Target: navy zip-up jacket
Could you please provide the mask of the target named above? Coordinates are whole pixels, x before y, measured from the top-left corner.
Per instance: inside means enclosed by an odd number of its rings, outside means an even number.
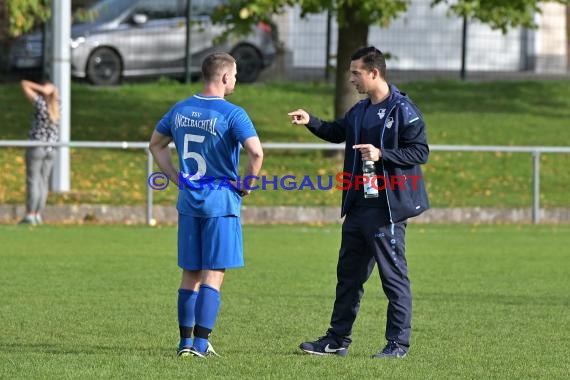
[[[386,116],[378,124],[380,130],[380,140],[375,146],[381,149],[382,157],[376,164],[377,174],[383,175],[386,180],[385,189],[391,223],[397,223],[418,215],[430,207],[421,169],[419,165],[427,163],[429,151],[425,129],[425,123],[419,110],[407,95],[399,91],[396,86],[390,84],[390,94],[388,99]],[[307,128],[319,138],[334,143],[345,143],[344,172],[351,174],[351,180],[352,184],[348,190],[343,190],[341,216],[346,215],[361,194],[354,190],[354,177],[359,174],[359,167],[363,164],[358,150],[351,148],[356,144],[360,144],[361,129],[366,109],[370,104],[370,98],[358,102],[346,113],[344,117],[333,122],[326,122],[311,115]],[[378,180],[379,188],[383,187],[383,182]]]

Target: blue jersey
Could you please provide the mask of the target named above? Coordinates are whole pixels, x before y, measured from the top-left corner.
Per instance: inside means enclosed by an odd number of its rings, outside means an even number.
[[[236,179],[238,175],[240,146],[249,138],[257,135],[254,127],[247,113],[241,108],[219,97],[210,97],[199,95],[194,96],[178,103],[159,121],[156,127],[157,132],[173,138],[179,158],[180,171],[182,176],[177,208],[180,214],[198,217],[215,217],[231,215],[240,216],[241,198],[228,181]]]

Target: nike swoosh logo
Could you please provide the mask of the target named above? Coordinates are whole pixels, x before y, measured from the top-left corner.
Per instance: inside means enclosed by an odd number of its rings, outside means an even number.
[[[334,349],[329,347],[329,344],[327,344],[324,349],[325,352],[328,353],[335,353],[344,349],[344,348],[341,347],[341,348]]]

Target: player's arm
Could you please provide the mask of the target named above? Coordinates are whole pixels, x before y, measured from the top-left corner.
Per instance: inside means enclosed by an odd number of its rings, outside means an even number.
[[[426,127],[425,123],[419,112],[411,114],[400,112],[401,124],[399,128],[398,148],[394,149],[382,149],[382,159],[389,164],[400,166],[421,165],[427,162],[429,154],[429,148],[425,131]]]
[[[310,114],[306,111],[302,109],[298,109],[287,114],[291,117],[292,124],[305,125],[309,130],[312,133],[323,140],[334,143],[340,143],[346,140],[345,128],[343,124],[343,119],[341,119],[331,122],[324,121]]]
[[[152,135],[149,144],[149,148],[155,160],[162,171],[178,186],[179,184],[179,178],[178,173],[176,169],[173,164],[170,152],[169,145],[172,140],[172,137],[164,135],[160,133],[155,130]]]
[[[244,195],[248,195],[251,191],[250,189],[255,186],[256,178],[261,170],[263,159],[263,150],[259,139],[256,135],[252,137],[248,138],[244,141],[243,146],[247,153],[248,157],[245,169],[245,173],[244,177],[245,183],[242,184],[241,189]]]

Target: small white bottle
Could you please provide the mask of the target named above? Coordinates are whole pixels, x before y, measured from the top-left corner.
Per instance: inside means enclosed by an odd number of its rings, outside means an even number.
[[[367,161],[369,160],[363,162],[363,166],[362,168],[364,177],[368,177],[368,181],[364,185],[364,198],[375,198],[379,197],[379,192],[377,182],[375,166],[373,161]]]

